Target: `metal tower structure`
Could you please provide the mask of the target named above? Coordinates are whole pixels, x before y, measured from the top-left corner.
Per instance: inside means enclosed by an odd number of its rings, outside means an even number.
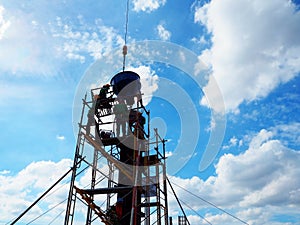
[[[150,111],[145,108],[143,104],[140,79],[139,75],[131,71],[122,71],[114,76],[109,84],[104,85],[103,87],[91,90],[90,97],[86,95],[83,99],[83,103],[73,167],[65,216],[65,225],[75,224],[75,221],[81,221],[80,224],[132,225],[169,224],[165,155],[165,140],[159,136],[157,129],[150,130]],[[150,142],[150,135],[154,138]],[[88,185],[83,180],[88,180]]]

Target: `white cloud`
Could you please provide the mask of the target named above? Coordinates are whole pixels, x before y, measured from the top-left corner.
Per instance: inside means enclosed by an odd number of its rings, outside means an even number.
[[[278,140],[273,138],[275,134],[274,130],[278,130],[282,128],[278,127],[267,130],[261,130],[257,135],[253,137],[248,150],[238,155],[226,154],[222,156],[216,166],[216,175],[210,177],[205,181],[197,177],[186,179],[175,177],[171,177],[172,183],[176,184],[224,209],[230,209],[230,211],[236,211],[235,215],[251,224],[261,224],[261,220],[267,223],[271,223],[271,219],[276,215],[284,212],[285,215],[297,215],[297,210],[300,205],[300,181],[296,178],[300,176],[300,169],[298,165],[300,158],[300,152],[286,147]],[[213,208],[212,206],[186,192],[174,185],[179,198],[189,203],[194,210]],[[207,212],[205,218],[213,224],[226,224],[237,221],[230,216],[221,212],[216,215],[212,212]],[[175,207],[175,203],[173,199],[170,207]],[[234,139],[232,143],[237,143]]]
[[[169,151],[168,150],[165,154],[166,159],[167,158],[172,156],[173,154],[173,152]]]
[[[65,136],[61,135],[57,135],[56,138],[57,139],[62,141],[65,140]]]
[[[236,146],[238,139],[236,137],[232,137],[230,140],[230,144],[233,146]]]
[[[300,12],[296,10],[291,1],[282,0],[254,1],[237,1],[233,0],[221,1],[213,0],[202,7],[196,8],[195,15],[195,21],[204,24],[211,35],[212,47],[204,52],[199,58],[205,62],[210,64],[212,69],[212,74],[216,79],[224,97],[227,111],[235,111],[242,102],[247,101],[251,101],[266,96],[280,84],[288,81],[297,75],[300,70],[300,58],[298,53],[300,50],[300,39],[295,37],[300,37]],[[210,79],[208,84],[204,89],[213,93],[214,88]]]
[[[208,44],[208,39],[207,41],[204,35],[203,35],[199,38],[194,37],[190,40],[193,42],[200,45],[204,45]]]
[[[165,41],[169,40],[171,36],[171,32],[165,29],[165,27],[161,24],[159,24],[156,29],[157,29],[158,34],[160,38],[164,41]]]
[[[148,12],[148,13],[157,9],[162,6],[166,3],[166,0],[133,0],[134,7],[133,10],[138,12],[141,11]]]
[[[1,201],[0,206],[1,222],[7,222],[17,217],[45,191],[61,177],[70,168],[72,161],[68,159],[64,159],[59,162],[44,161],[34,162],[29,165],[17,174],[8,173],[6,174],[0,174],[0,195]],[[57,204],[66,198],[68,186],[62,186],[63,188],[58,189],[51,195],[43,201],[51,205],[54,201]],[[33,208],[24,218],[26,220],[32,219],[41,214],[43,205],[39,205]]]
[[[0,175],[6,175],[10,173],[10,171],[6,170],[2,170],[4,171],[0,171]]]
[[[9,224],[37,199],[52,185],[62,176],[68,171],[73,163],[71,159],[63,159],[59,162],[45,161],[40,161],[32,163],[22,170],[15,174],[4,172],[0,174],[0,216],[1,214],[0,223],[4,224],[9,223]],[[37,223],[40,224],[48,223],[57,217],[56,223],[61,224],[63,223],[64,215],[66,208],[66,201],[68,197],[69,185],[71,174],[70,172],[67,177],[64,179],[56,186],[29,211],[23,216],[19,222],[26,224],[32,220],[38,218]],[[90,187],[91,180],[92,168],[90,167],[79,175],[76,177],[75,185],[80,188],[85,188]],[[86,214],[86,206],[79,201],[77,201],[75,210],[76,216],[74,219],[75,224],[83,224],[80,220],[85,218]],[[103,173],[108,174],[108,168],[106,159],[101,159],[98,163],[98,169]],[[106,195],[95,196],[95,202],[99,205],[106,201]],[[103,179],[101,182],[97,182],[97,187],[107,187],[107,180]],[[99,172],[96,177],[101,177]],[[117,178],[118,173],[114,174]],[[41,216],[44,212],[46,215]],[[111,201],[115,201],[114,197]]]
[[[53,46],[49,40],[51,39],[43,29],[33,22],[34,21],[31,14],[27,14],[16,9],[6,9],[5,14],[6,20],[2,17],[3,9],[2,7],[0,10],[0,47],[1,51],[0,58],[0,70],[2,71],[15,73],[20,72],[28,72],[34,74],[44,75],[55,74],[55,70],[49,61],[55,61],[54,53],[55,53]]]
[[[224,145],[223,148],[224,149],[228,149],[237,145],[238,141],[239,140],[235,137],[233,137],[229,140],[229,144],[228,145]]]
[[[207,132],[213,131],[216,127],[216,122],[214,118],[211,118],[210,123],[208,127],[206,129]]]
[[[297,146],[300,142],[300,124],[299,122],[295,122],[287,125],[285,124],[279,125],[275,127],[272,130],[275,136],[280,136],[283,140],[283,142],[291,145],[295,145]]]
[[[123,39],[114,28],[110,27],[104,25],[101,20],[97,20],[91,23],[84,23],[82,16],[77,18],[77,20],[63,19],[59,17],[47,23],[36,19],[34,14],[28,13],[17,8],[12,8],[4,10],[2,6],[0,8],[0,46],[1,52],[6,54],[0,54],[0,71],[8,72],[17,74],[18,73],[34,75],[55,75],[60,74],[60,69],[66,60],[73,60],[85,63],[87,56],[95,60],[112,51],[115,47],[120,46],[124,43]]]
[[[114,28],[103,25],[102,20],[97,20],[93,26],[89,26],[88,24],[85,24],[81,21],[82,17],[79,18],[81,22],[78,27],[63,21],[60,17],[56,17],[56,23],[53,27],[53,37],[58,38],[63,44],[57,48],[61,55],[66,55],[68,59],[72,59],[79,60],[82,64],[86,59],[87,54],[95,60],[102,58],[105,54],[109,53],[117,46],[121,46],[124,42],[121,36],[117,34],[117,32]]]
[[[141,91],[143,95],[143,104],[146,105],[151,101],[153,94],[158,88],[158,84],[159,78],[157,74],[148,66],[140,66],[136,68],[129,68],[129,70],[131,70],[135,72],[140,75],[141,81],[142,90]]]
[[[298,165],[300,158],[300,153],[284,146],[274,137],[289,127],[288,125],[262,130],[253,137],[248,150],[238,155],[227,154],[222,156],[216,166],[216,173],[205,180],[195,176],[191,178],[185,179],[173,176],[170,179],[178,196],[182,200],[213,224],[240,224],[240,222],[223,212],[216,212],[211,205],[192,195],[177,186],[178,185],[200,197],[230,212],[250,224],[270,224],[272,218],[278,214],[297,215],[300,202],[300,180],[295,178],[300,177],[300,169]],[[5,216],[0,220],[7,222],[18,215],[65,172],[70,168],[72,161],[68,159],[64,159],[57,163],[49,161],[33,162],[17,174],[6,171],[0,172],[0,214]],[[27,221],[36,217],[43,212],[66,198],[68,190],[68,185],[63,185],[50,196],[43,200],[46,204],[35,207],[26,218]],[[75,182],[78,187],[85,187],[91,180],[91,173],[90,169]],[[177,216],[179,209],[175,200],[170,193],[170,216]],[[197,224],[201,221],[205,223],[202,219],[190,212],[189,219]],[[65,204],[60,206],[47,216],[55,215],[65,209]],[[98,164],[101,171],[107,171],[107,165]],[[237,143],[236,138],[232,137],[231,143]],[[290,124],[292,130],[296,124]]]
[[[187,216],[187,217],[190,224],[202,224],[200,222],[202,221],[200,217],[195,215],[191,215]],[[205,222],[204,223],[205,225]]]
[[[10,21],[6,21],[4,17],[4,11],[5,11],[4,7],[0,5],[0,41],[3,38],[4,34],[10,25],[11,24]]]
[[[270,131],[268,131],[264,129],[262,129],[257,136],[254,137],[251,141],[249,147],[253,149],[257,148],[268,141],[273,135],[274,134]]]

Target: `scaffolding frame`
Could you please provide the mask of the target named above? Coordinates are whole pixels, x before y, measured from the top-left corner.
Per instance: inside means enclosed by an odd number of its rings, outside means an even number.
[[[155,142],[149,142],[150,132],[150,110],[147,110],[141,103],[137,102],[133,110],[143,110],[147,116],[147,129],[140,130],[136,132],[144,132],[145,138],[143,141],[144,147],[142,147],[141,141],[137,138],[128,139],[134,144],[134,148],[138,152],[133,154],[132,162],[133,172],[120,162],[122,149],[122,139],[118,139],[114,133],[116,122],[114,119],[114,112],[110,109],[100,109],[94,116],[94,124],[87,120],[89,113],[93,109],[95,102],[93,101],[95,94],[99,89],[91,89],[91,100],[87,101],[87,93],[82,101],[82,109],[79,123],[78,124],[79,128],[74,158],[72,175],[70,184],[64,225],[73,225],[77,211],[76,209],[78,200],[84,204],[86,208],[86,214],[85,223],[88,225],[100,220],[103,224],[116,224],[109,215],[113,206],[116,206],[116,195],[119,196],[122,192],[130,193],[133,197],[130,219],[130,224],[138,225],[142,224],[147,225],[154,224],[165,225],[169,225],[168,210],[167,185],[166,180],[166,168],[165,145],[166,141],[159,136],[157,129],[154,129]],[[91,170],[89,189],[85,187],[77,187],[75,184],[79,176],[90,167]],[[133,183],[130,190],[120,186],[119,178],[120,174],[127,176],[128,179],[133,178]],[[111,137],[104,139],[100,136],[100,131],[106,130],[110,125],[112,133]],[[105,159],[108,171],[101,171],[99,164],[100,159]],[[99,204],[96,197],[106,195],[106,204]],[[85,148],[92,148],[93,154],[92,159],[88,159]],[[111,95],[109,101],[112,107],[119,102]],[[103,184],[105,180],[106,188],[97,184]],[[138,164],[144,166],[141,172]],[[136,126],[140,126],[137,122]],[[90,127],[94,127],[93,131]],[[136,182],[138,178],[140,182]]]

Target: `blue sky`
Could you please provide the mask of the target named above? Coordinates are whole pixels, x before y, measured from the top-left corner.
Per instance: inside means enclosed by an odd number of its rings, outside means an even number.
[[[165,138],[169,140],[167,145],[169,173],[170,179],[175,183],[237,216],[249,224],[299,224],[300,169],[299,165],[300,155],[299,87],[300,83],[300,22],[299,1],[279,0],[242,0],[208,1],[132,0],[129,5],[128,44],[127,68],[134,68],[144,80],[144,94],[152,99],[147,105],[151,110],[153,126],[158,126]],[[35,1],[0,0],[0,122],[1,126],[0,193],[0,224],[5,224],[14,218],[70,167],[73,156],[79,111],[76,105],[85,92],[86,80],[92,86],[104,84],[117,72],[122,69],[121,52],[124,41],[126,2],[117,0]],[[241,224],[241,222],[205,203],[178,187],[174,186],[179,197],[193,207],[193,212],[185,206],[192,224],[207,224],[200,215],[212,224]],[[38,207],[24,220],[24,224],[63,199],[63,193],[59,193]],[[172,198],[170,203],[171,215],[176,216],[179,209]],[[150,47],[139,53],[136,43],[148,43]],[[159,46],[172,46],[169,53]],[[159,61],[160,56],[166,56],[166,62]],[[200,167],[203,158],[207,165]],[[89,71],[98,71],[92,77]],[[210,154],[213,149],[217,155]],[[214,148],[208,148],[210,142]],[[203,157],[208,152],[208,158]]]

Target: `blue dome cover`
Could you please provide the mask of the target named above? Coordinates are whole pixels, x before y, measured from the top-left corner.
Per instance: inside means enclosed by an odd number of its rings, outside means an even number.
[[[137,73],[130,71],[122,71],[114,76],[111,80],[110,83],[113,88],[113,92],[118,96],[121,91],[122,91],[121,95],[124,96],[134,96],[141,93],[140,92],[141,88],[140,77]]]

